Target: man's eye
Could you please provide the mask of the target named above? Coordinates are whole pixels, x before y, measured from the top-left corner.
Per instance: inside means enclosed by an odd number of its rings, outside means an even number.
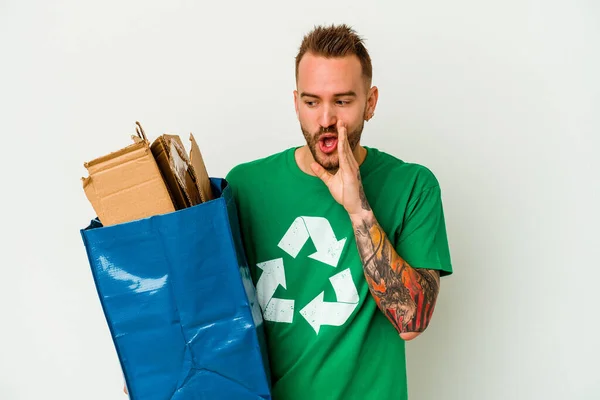
[[[336,104],[344,106],[350,104],[350,101],[344,100],[338,100]]]
[[[310,107],[312,107],[316,105],[316,102],[314,101],[305,101],[305,104]]]

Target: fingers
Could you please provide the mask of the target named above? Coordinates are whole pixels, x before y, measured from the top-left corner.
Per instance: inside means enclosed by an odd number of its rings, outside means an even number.
[[[349,147],[347,137],[347,130],[344,123],[339,119],[337,123],[338,137],[338,157],[339,165],[341,169],[348,169],[351,165],[348,156],[349,151]]]
[[[350,147],[348,140],[347,129],[344,123],[339,119],[337,124],[338,134],[338,156],[339,160],[340,168],[346,169],[351,168],[358,168],[358,165]]]
[[[332,177],[332,175],[328,172],[319,164],[315,162],[314,162],[312,163],[311,164],[311,168],[317,177],[318,177],[327,185]]]

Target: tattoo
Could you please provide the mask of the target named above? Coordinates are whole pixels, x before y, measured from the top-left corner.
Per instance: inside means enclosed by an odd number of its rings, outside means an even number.
[[[359,253],[363,262],[365,276],[371,292],[379,307],[400,333],[424,331],[428,325],[433,313],[439,289],[439,274],[437,270],[418,269],[412,268],[398,255],[373,215],[355,224],[355,234]]]
[[[367,211],[371,211],[371,208],[367,200],[362,183],[362,181],[360,175],[360,171],[357,171],[357,178],[359,182],[359,196],[361,201],[362,209]]]

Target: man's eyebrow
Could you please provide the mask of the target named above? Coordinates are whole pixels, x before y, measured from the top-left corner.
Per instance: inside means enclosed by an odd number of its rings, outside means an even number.
[[[308,97],[319,98],[319,96],[317,96],[317,95],[305,92],[302,92],[300,95],[301,99],[303,97]]]
[[[346,92],[338,93],[334,94],[334,97],[340,97],[349,96],[356,97],[356,93],[353,91],[348,91]],[[302,92],[300,95],[301,99],[303,97],[311,97],[319,99],[320,97],[317,95],[305,92]]]
[[[336,97],[342,97],[349,96],[356,97],[356,93],[352,91],[346,91],[348,92],[338,93],[333,96]]]

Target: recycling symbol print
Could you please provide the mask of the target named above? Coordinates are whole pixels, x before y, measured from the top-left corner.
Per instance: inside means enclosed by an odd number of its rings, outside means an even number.
[[[277,246],[295,259],[307,241],[311,239],[317,251],[309,257],[336,269],[347,238],[337,240],[329,221],[321,217],[309,217],[303,216],[295,219]],[[341,326],[346,322],[358,305],[359,301],[358,293],[349,268],[332,275],[329,280],[334,290],[337,302],[324,302],[324,290],[300,310],[300,314],[310,325],[318,335],[322,325]],[[274,298],[274,294],[280,285],[287,290],[286,283],[285,270],[283,257],[256,264],[263,271],[256,285],[258,301],[265,320],[283,323],[292,323],[296,305],[293,299]]]

